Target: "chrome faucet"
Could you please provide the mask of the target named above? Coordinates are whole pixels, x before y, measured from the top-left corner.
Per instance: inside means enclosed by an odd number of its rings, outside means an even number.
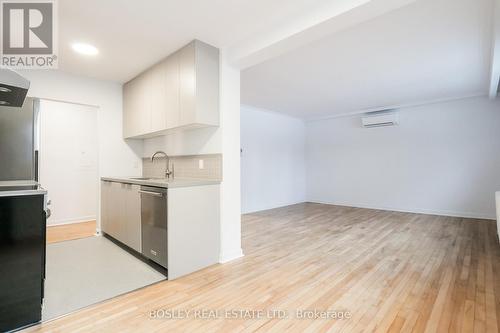
[[[169,166],[170,158],[165,152],[161,151],[157,151],[152,155],[151,160],[152,164],[154,162],[154,158],[159,154],[165,155],[164,156],[166,160],[165,178],[169,179],[172,174],[172,178],[173,176],[173,171],[170,171]]]

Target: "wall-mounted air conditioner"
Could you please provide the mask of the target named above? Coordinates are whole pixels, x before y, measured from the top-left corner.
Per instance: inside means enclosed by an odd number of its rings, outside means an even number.
[[[366,128],[378,127],[389,126],[394,126],[399,124],[399,116],[398,112],[390,110],[391,111],[382,111],[370,112],[363,115],[361,119],[362,121],[362,126]]]

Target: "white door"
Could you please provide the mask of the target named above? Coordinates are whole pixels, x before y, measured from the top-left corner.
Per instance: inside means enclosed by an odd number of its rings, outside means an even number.
[[[52,203],[51,208],[52,216],[47,220],[47,225],[53,225],[96,220],[98,208],[98,135],[97,116],[98,108],[59,102],[40,100],[40,175],[39,180],[41,184],[48,192],[48,196]]]

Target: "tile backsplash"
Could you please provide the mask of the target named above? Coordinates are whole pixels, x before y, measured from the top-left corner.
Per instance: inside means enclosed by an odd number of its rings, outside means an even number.
[[[170,156],[170,170],[173,169],[175,178],[194,178],[216,180],[222,180],[222,154],[207,154],[205,155],[197,155],[175,156]],[[166,164],[165,157],[161,156],[157,156],[152,163],[151,158],[143,158],[142,162],[143,166],[143,177],[162,178],[165,176],[165,170]]]

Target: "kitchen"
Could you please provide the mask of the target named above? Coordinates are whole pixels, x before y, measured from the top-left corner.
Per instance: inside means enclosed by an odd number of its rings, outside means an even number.
[[[10,311],[8,318],[0,318],[1,330],[10,330],[57,317],[101,301],[165,279],[171,280],[220,262],[220,185],[222,178],[222,154],[212,151],[201,154],[185,154],[166,155],[165,139],[177,145],[180,139],[203,133],[213,136],[219,126],[219,49],[195,40],[128,82],[123,86],[123,139],[131,142],[131,146],[145,143],[149,145],[134,165],[142,174],[104,172],[102,162],[98,161],[99,193],[94,193],[95,198],[100,198],[100,210],[95,227],[95,235],[46,245],[47,234],[56,228],[77,228],[81,219],[49,225],[50,215],[55,216],[61,208],[61,203],[70,193],[57,187],[57,182],[72,182],[74,187],[86,187],[77,183],[74,175],[64,178],[64,173],[72,166],[61,166],[63,158],[48,163],[53,149],[46,134],[57,131],[57,124],[51,128],[39,119],[60,106],[68,115],[73,104],[61,99],[54,101],[31,94],[29,80],[10,70],[2,69],[2,85],[6,90],[15,87],[21,93],[1,96],[12,105],[1,107],[2,124],[11,131],[3,131],[2,153],[11,163],[3,163],[1,184],[2,214],[7,211],[5,207],[28,207],[33,199],[38,219],[30,219],[30,228],[38,230],[36,236],[37,248],[29,247],[23,240],[33,236],[28,233],[16,235],[6,229],[22,223],[23,218],[15,214],[2,215],[2,237],[15,240],[10,246],[4,245],[13,255],[25,247],[30,250],[28,259],[35,260],[40,268],[33,276],[14,288],[15,294],[28,286],[37,286],[31,300],[31,310],[13,319]],[[60,156],[69,155],[72,149],[84,155],[91,149],[73,145]],[[98,135],[97,152],[104,144],[102,136]],[[70,132],[78,131],[76,127],[64,134],[67,140],[72,140]],[[9,280],[2,280],[2,293],[5,289]],[[127,282],[121,275],[136,277]],[[62,121],[64,115],[60,114],[53,122]],[[58,176],[51,180],[46,170]],[[12,307],[12,303],[7,302],[1,306]],[[29,130],[21,131],[22,126],[29,126]],[[7,81],[7,75],[11,75],[14,81]],[[66,127],[71,126],[69,120],[64,122]],[[15,303],[21,300],[11,295]],[[20,171],[23,167],[27,170],[23,175]],[[96,262],[95,255],[103,257]]]

